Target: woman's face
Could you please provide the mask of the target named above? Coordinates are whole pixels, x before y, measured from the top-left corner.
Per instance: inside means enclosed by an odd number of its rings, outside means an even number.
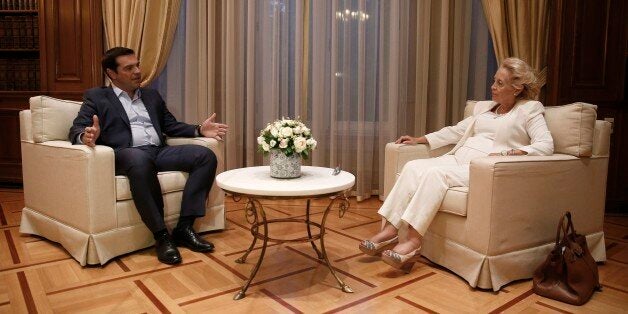
[[[496,73],[494,77],[494,82],[491,87],[492,96],[492,100],[500,104],[511,105],[515,103],[516,97],[520,92],[522,88],[516,88],[512,86],[510,75],[509,71],[504,68],[500,67]]]

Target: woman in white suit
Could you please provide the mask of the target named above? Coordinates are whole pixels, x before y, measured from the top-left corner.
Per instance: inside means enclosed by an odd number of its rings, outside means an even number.
[[[537,96],[539,89],[534,72],[524,61],[516,58],[508,58],[503,61],[494,77],[494,82],[491,88],[493,101],[482,101],[475,105],[473,115],[463,120],[457,124],[417,138],[406,135],[400,137],[395,143],[408,144],[428,144],[433,149],[452,144],[457,144],[448,154],[435,158],[414,160],[405,165],[396,183],[378,213],[386,219],[386,224],[382,230],[371,238],[360,243],[360,250],[369,255],[382,255],[383,261],[394,267],[408,272],[420,256],[423,236],[434,218],[448,188],[456,186],[469,186],[469,162],[475,158],[490,156],[523,155],[551,155],[553,151],[553,141],[543,116],[544,108],[540,102],[532,100]],[[405,224],[408,228],[407,236],[398,238],[398,230]]]

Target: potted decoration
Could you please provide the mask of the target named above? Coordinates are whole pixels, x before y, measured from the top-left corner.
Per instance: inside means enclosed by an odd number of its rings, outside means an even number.
[[[270,153],[270,173],[271,177],[284,179],[291,178],[296,178],[301,176],[301,158],[308,159],[311,150],[315,149],[317,144],[316,140],[312,137],[311,131],[299,120],[292,120],[288,118],[284,118],[268,124],[264,129],[260,131],[260,136],[256,139],[259,145],[259,149],[265,153]]]

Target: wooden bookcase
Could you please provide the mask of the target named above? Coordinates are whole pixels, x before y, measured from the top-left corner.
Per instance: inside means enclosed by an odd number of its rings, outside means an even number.
[[[99,62],[103,51],[103,25],[101,0],[0,0],[0,129],[0,184],[22,184],[19,121],[19,111],[29,108],[29,98],[38,95],[49,95],[53,97],[79,100],[85,89],[103,84],[103,77]]]

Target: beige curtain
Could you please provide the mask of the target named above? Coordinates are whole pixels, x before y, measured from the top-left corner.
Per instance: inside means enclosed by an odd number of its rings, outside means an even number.
[[[482,0],[483,7],[493,41],[495,53],[499,63],[504,59],[510,57],[517,57],[527,62],[537,71],[541,86],[545,86],[547,74],[547,54],[549,27],[549,5],[547,0],[536,0],[532,1],[518,0]]]
[[[264,156],[258,151],[255,139],[263,125],[283,116],[307,118],[306,88],[307,80],[302,73],[307,73],[307,58],[300,57],[307,54],[307,40],[303,41],[307,26],[296,24],[293,51],[286,44],[289,35],[284,7],[279,7],[280,1],[215,0],[211,1],[187,1],[186,8],[185,74],[184,120],[190,122],[200,121],[213,112],[217,112],[219,120],[226,122],[230,127],[229,134],[226,138],[226,157],[225,164],[227,169],[265,164]],[[291,1],[298,16],[304,17],[308,9],[308,0]],[[294,67],[288,67],[287,57],[296,55]],[[295,94],[289,95],[289,90],[293,90]]]
[[[388,70],[380,72],[382,83],[381,90],[388,108],[388,118],[382,121],[382,128],[394,130],[392,134],[380,138],[378,143],[379,155],[379,178],[383,178],[383,148],[388,140],[404,134],[419,136],[456,123],[462,119],[466,101],[469,76],[469,65],[472,2],[465,0],[446,1],[434,0],[420,1],[390,1],[391,8],[389,17],[391,25],[385,31],[389,33],[390,42],[382,42],[390,57]],[[378,180],[378,190],[383,192],[383,180]]]
[[[229,124],[230,128],[226,141],[226,169],[266,164],[268,160],[257,149],[256,138],[260,129],[270,122],[283,116],[299,117],[309,125],[319,145],[305,164],[329,167],[340,166],[356,175],[355,195],[361,200],[378,193],[381,188],[385,144],[402,134],[421,134],[458,121],[462,117],[467,85],[470,13],[468,1],[422,1],[400,0],[381,1],[309,0],[279,1],[267,0],[186,1],[185,48],[180,57],[184,60],[185,70],[177,80],[183,80],[185,87],[181,100],[183,107],[181,119],[194,124],[216,111],[220,120]]]
[[[415,12],[417,21],[414,44],[416,45],[414,57],[415,73],[415,85],[409,87],[414,95],[414,103],[409,103],[406,111],[414,113],[405,117],[412,119],[405,124],[412,126],[405,133],[415,134],[419,135],[434,131],[457,122],[462,118],[467,94],[467,84],[468,78],[472,5],[471,1],[462,0],[450,1],[428,1],[418,1]]]
[[[102,0],[103,12],[107,49],[118,46],[134,49],[140,60],[143,77],[142,86],[148,85],[164,68],[170,52],[179,15],[181,0]]]

